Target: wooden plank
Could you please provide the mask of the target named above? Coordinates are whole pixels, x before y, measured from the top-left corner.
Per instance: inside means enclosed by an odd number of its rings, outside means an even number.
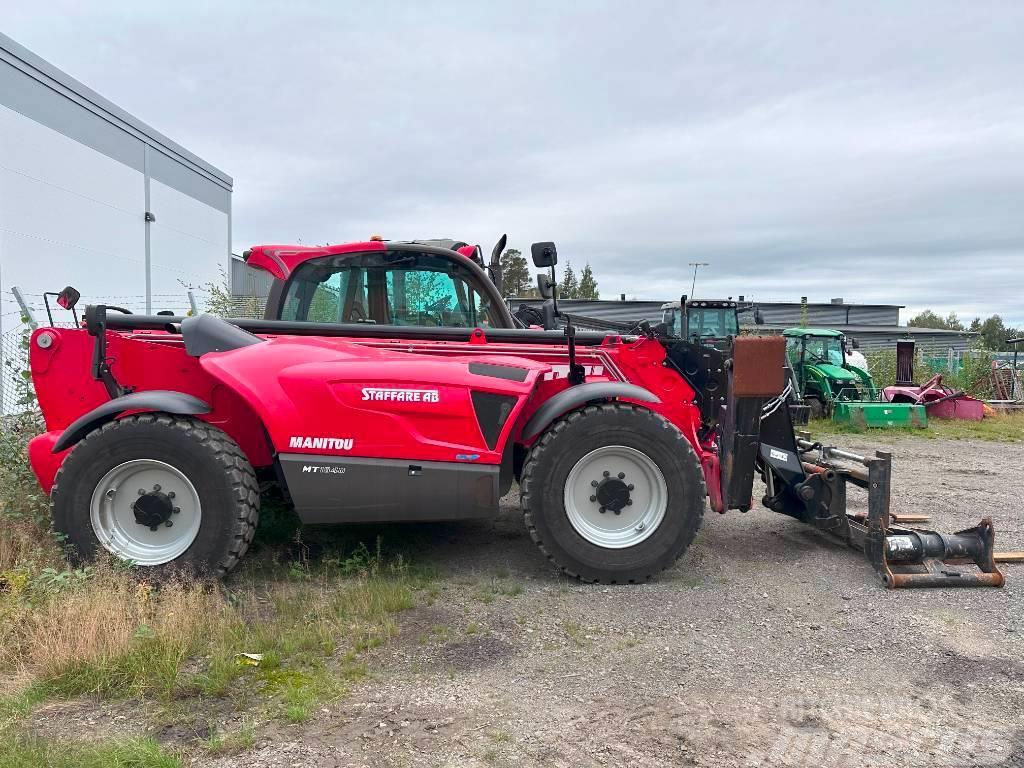
[[[1019,563],[1024,562],[1024,551],[1016,551],[1012,552],[995,552],[993,558],[995,562],[1006,563]]]

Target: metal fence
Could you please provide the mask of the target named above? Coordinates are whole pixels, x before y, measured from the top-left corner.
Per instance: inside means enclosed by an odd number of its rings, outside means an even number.
[[[2,291],[0,305],[0,414],[9,414],[25,409],[31,402],[30,382],[26,376],[28,369],[28,341],[33,325],[46,326],[51,324],[42,294],[19,291],[24,307],[19,303],[14,289]],[[260,319],[264,316],[265,297],[228,295],[226,291],[219,295],[211,295],[207,290],[195,289],[190,292],[152,295],[151,306],[153,312],[168,311],[180,316],[191,313],[193,301],[198,312],[217,311],[231,317]],[[78,303],[79,319],[86,305],[102,303],[123,308],[137,314],[146,312],[145,297],[140,295],[83,295]],[[54,327],[73,327],[75,322],[71,313],[58,307],[51,295],[49,305]]]

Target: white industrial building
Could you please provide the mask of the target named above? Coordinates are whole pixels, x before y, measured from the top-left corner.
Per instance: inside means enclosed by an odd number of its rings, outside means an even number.
[[[0,33],[0,304],[1,334],[19,323],[19,311],[11,288],[22,288],[30,305],[40,307],[42,293],[72,285],[82,292],[82,303],[120,304],[135,312],[188,309],[187,290],[218,281],[230,267],[232,178],[228,176]]]

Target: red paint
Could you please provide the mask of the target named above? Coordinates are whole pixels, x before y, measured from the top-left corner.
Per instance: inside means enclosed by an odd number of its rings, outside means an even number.
[[[116,380],[136,391],[163,389],[189,393],[210,404],[212,412],[199,418],[218,426],[235,439],[255,467],[271,466],[275,452],[452,461],[465,454],[477,454],[479,463],[499,464],[508,440],[522,442],[521,431],[527,420],[547,399],[567,387],[568,355],[567,346],[492,342],[481,332],[467,342],[446,342],[283,336],[269,339],[266,343],[195,358],[186,355],[180,336],[157,332],[108,332],[108,353]],[[48,453],[55,439],[72,421],[109,399],[104,388],[89,375],[93,340],[85,330],[59,330],[59,341],[45,350],[32,343],[31,369],[49,433],[34,440],[29,454],[43,490],[49,490],[61,458]],[[664,366],[665,350],[656,340],[641,339],[627,343],[612,335],[602,346],[577,348],[577,362],[588,370],[587,381],[623,380],[643,386],[663,399],[661,403],[639,403],[664,416],[690,440],[704,467],[709,489],[717,489],[717,461],[712,444],[701,446],[697,437],[700,419],[693,392],[685,380]],[[472,391],[491,392],[516,398],[496,445],[489,447],[478,425],[471,398]],[[520,367],[528,371],[523,382],[470,373],[469,362],[487,362]],[[307,438],[315,445],[297,446],[293,440]]]
[[[299,265],[311,259],[325,256],[387,250],[387,244],[382,241],[369,241],[325,246],[276,245],[261,245],[252,247],[246,259],[246,263],[253,267],[268,271],[275,279],[282,280],[287,279],[293,270]]]

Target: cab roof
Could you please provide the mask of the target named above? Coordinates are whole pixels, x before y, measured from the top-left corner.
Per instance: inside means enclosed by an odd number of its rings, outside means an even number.
[[[395,250],[404,250],[445,251],[453,255],[470,260],[470,256],[462,250],[472,247],[463,242],[449,239],[402,241],[386,241],[379,238],[367,241],[344,243],[320,246],[277,244],[256,245],[242,253],[244,261],[251,266],[268,272],[276,279],[285,280],[297,266],[311,259],[327,256]]]
[[[844,334],[833,329],[807,328],[797,327],[799,328],[791,328],[784,330],[782,335],[788,337],[840,337]]]

